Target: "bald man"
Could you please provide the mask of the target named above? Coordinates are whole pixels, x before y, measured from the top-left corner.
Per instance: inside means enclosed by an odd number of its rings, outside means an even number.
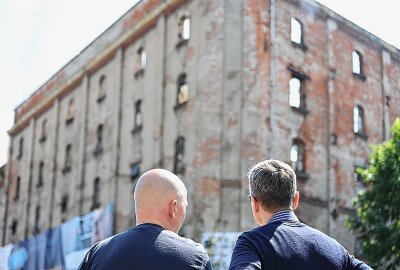
[[[171,172],[161,169],[153,169],[143,174],[139,179],[136,185],[134,194],[136,218],[136,226],[124,232],[97,243],[89,250],[81,264],[78,270],[101,269],[108,270],[113,269],[154,270],[161,269],[166,270],[212,269],[209,258],[202,245],[182,237],[177,234],[185,218],[187,204],[187,189],[181,180]]]

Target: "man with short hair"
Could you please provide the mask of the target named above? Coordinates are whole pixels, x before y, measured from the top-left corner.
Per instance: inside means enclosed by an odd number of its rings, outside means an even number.
[[[299,200],[299,193],[296,186],[296,174],[290,166],[277,160],[267,160],[259,163],[251,168],[248,175],[251,206],[254,219],[260,227],[244,233],[239,238],[234,249],[229,269],[235,270],[242,269],[250,270],[259,269],[319,269],[371,269],[369,266],[350,255],[346,249],[335,240],[319,231],[299,222],[293,210],[297,208]]]
[[[144,270],[169,269],[173,270],[180,269],[184,270],[197,269],[212,269],[209,258],[202,245],[182,237],[177,234],[182,225],[186,214],[187,200],[187,189],[181,180],[171,172],[161,169],[154,169],[143,174],[137,182],[134,194],[136,218],[136,226],[124,232],[97,243],[89,250],[81,264],[78,270],[87,270],[91,269],[100,270],[114,270],[123,269]]]

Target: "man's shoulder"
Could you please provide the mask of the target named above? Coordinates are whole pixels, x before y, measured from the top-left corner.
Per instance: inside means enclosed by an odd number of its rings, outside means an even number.
[[[200,243],[196,242],[191,239],[181,236],[173,232],[166,230],[164,230],[161,234],[159,240],[160,241],[164,241],[168,243],[169,244],[177,246],[195,251],[197,251],[205,253],[205,251],[204,246]]]

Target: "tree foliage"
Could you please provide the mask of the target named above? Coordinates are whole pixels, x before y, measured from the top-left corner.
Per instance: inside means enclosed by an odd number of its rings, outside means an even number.
[[[373,147],[368,168],[359,170],[367,187],[365,191],[358,194],[354,202],[357,210],[357,215],[349,219],[347,224],[357,235],[361,243],[361,254],[373,268],[396,269],[400,264],[400,120],[397,119],[392,128],[392,135],[390,140],[379,145]]]

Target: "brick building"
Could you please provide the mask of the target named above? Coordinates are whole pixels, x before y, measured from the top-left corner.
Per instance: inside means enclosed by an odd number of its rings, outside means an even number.
[[[155,167],[166,168],[180,175],[189,189],[189,205],[183,233],[198,240],[204,232],[220,232],[243,231],[254,226],[247,198],[246,172],[250,165],[267,158],[276,158],[291,164],[296,169],[301,195],[298,213],[300,219],[336,238],[350,250],[354,250],[355,238],[343,225],[346,216],[353,214],[352,199],[361,185],[354,168],[367,166],[370,144],[380,143],[388,138],[391,124],[400,113],[400,51],[316,2],[309,0],[166,0],[142,0],[124,15],[58,72],[15,110],[15,122],[10,131],[10,153],[3,186],[0,191],[7,194],[7,200],[0,204],[2,245],[18,241],[110,202],[115,206],[115,232],[123,231],[134,224],[133,188],[139,173]]]

